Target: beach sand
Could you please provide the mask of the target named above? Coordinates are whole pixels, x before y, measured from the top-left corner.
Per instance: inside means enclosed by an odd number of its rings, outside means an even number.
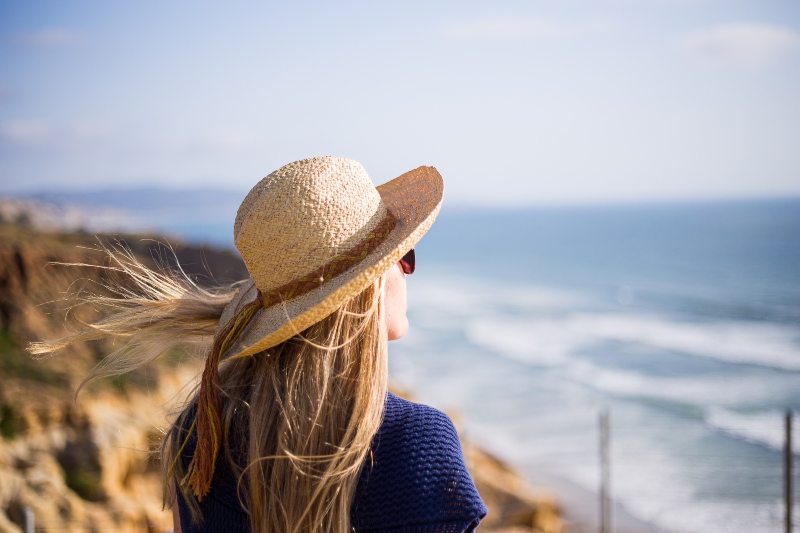
[[[571,533],[597,533],[599,529],[599,502],[598,495],[576,485],[565,479],[553,474],[531,469],[520,469],[525,478],[531,480],[535,485],[544,487],[556,497],[563,510],[563,517],[565,521],[565,531]],[[621,505],[617,504],[613,508],[613,525],[612,530],[616,533],[666,533],[631,515]]]

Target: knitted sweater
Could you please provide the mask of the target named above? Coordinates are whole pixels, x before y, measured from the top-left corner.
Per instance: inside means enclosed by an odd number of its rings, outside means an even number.
[[[373,440],[372,451],[361,471],[351,510],[351,525],[357,533],[451,533],[472,532],[487,512],[465,465],[457,433],[448,417],[436,409],[407,401],[389,393],[383,422]],[[211,491],[200,504],[204,520],[202,524],[193,524],[187,505],[179,491],[178,502],[183,533],[230,532],[250,532],[249,517],[240,505],[236,490],[236,478],[222,456],[217,465]],[[194,443],[190,442],[188,448],[193,448]]]

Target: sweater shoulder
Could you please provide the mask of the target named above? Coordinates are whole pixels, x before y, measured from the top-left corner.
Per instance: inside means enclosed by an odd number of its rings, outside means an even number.
[[[393,443],[394,439],[413,439],[413,443],[409,443],[408,449],[412,449],[433,444],[440,445],[444,443],[457,444],[460,452],[459,436],[456,429],[450,418],[442,412],[430,406],[409,401],[389,393],[386,404],[384,419],[377,436],[382,441],[387,440]]]
[[[437,409],[405,400],[391,394],[387,398],[384,420],[374,439],[371,451],[362,469],[352,513],[353,524],[357,531],[379,531],[392,532],[414,524],[421,531],[446,531],[442,528],[446,523],[456,531],[469,531],[471,524],[477,524],[487,511],[466,468],[457,431],[449,417]]]

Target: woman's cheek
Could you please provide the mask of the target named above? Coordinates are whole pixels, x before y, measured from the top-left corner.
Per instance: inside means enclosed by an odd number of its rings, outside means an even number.
[[[385,286],[384,300],[386,308],[386,321],[388,336],[388,340],[395,340],[401,338],[407,333],[409,326],[408,320],[406,315],[407,305],[406,282],[405,277],[399,265],[394,266],[387,274]]]

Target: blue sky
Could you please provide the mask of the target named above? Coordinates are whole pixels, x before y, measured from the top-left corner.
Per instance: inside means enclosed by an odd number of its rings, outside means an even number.
[[[800,195],[800,3],[795,1],[671,0],[427,1],[391,2],[204,3],[200,2],[0,2],[0,191],[80,190],[158,185],[170,187],[210,186],[245,190],[269,172],[290,161],[317,155],[339,155],[360,160],[377,184],[421,164],[435,165],[445,177],[449,202],[468,204],[565,204]]]

